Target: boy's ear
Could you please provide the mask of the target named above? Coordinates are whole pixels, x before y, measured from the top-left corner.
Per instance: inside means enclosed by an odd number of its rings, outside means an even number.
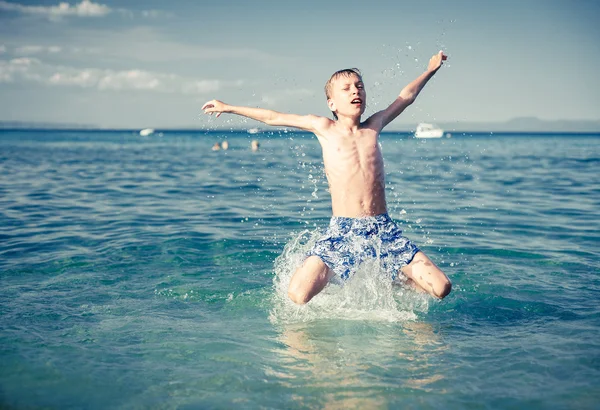
[[[328,99],[327,102],[328,108],[329,106],[330,111],[335,111],[335,105],[332,99]]]

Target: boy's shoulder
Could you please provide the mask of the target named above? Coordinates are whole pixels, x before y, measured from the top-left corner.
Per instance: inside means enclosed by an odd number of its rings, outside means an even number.
[[[330,127],[334,125],[335,125],[335,121],[329,118],[322,116],[314,115],[310,115],[312,118],[313,122],[317,125],[324,127]]]
[[[308,115],[312,124],[312,128],[317,136],[325,136],[330,133],[333,127],[335,127],[335,121],[332,120],[326,117],[310,114],[312,115]]]

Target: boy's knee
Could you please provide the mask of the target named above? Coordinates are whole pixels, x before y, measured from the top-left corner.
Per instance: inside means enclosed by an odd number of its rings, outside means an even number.
[[[310,294],[305,290],[291,284],[288,290],[288,297],[295,303],[301,305],[305,304],[309,302],[311,298]]]
[[[289,288],[291,289],[288,289],[288,296],[292,302],[293,302],[298,305],[303,305],[307,304],[310,300],[310,295],[306,292],[300,291],[302,290],[293,289]]]
[[[447,280],[443,282],[436,288],[435,296],[441,299],[445,298],[451,291],[452,287],[452,285],[449,279],[445,279]]]

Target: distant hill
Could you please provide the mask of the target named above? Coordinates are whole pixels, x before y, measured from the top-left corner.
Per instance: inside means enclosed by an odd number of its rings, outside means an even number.
[[[460,121],[452,122],[441,122],[436,124],[448,131],[499,132],[600,132],[600,120],[544,120],[533,117],[519,117],[503,122],[464,122]]]

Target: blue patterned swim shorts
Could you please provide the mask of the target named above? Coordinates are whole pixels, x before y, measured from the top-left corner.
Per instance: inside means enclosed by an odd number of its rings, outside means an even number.
[[[332,217],[330,224],[325,232],[317,241],[306,256],[318,256],[339,278],[346,280],[353,274],[358,266],[367,259],[378,259],[384,272],[390,275],[391,279],[395,279],[400,268],[410,263],[415,255],[419,250],[410,240],[402,236],[402,231],[387,213],[369,217],[360,218],[338,217]]]

